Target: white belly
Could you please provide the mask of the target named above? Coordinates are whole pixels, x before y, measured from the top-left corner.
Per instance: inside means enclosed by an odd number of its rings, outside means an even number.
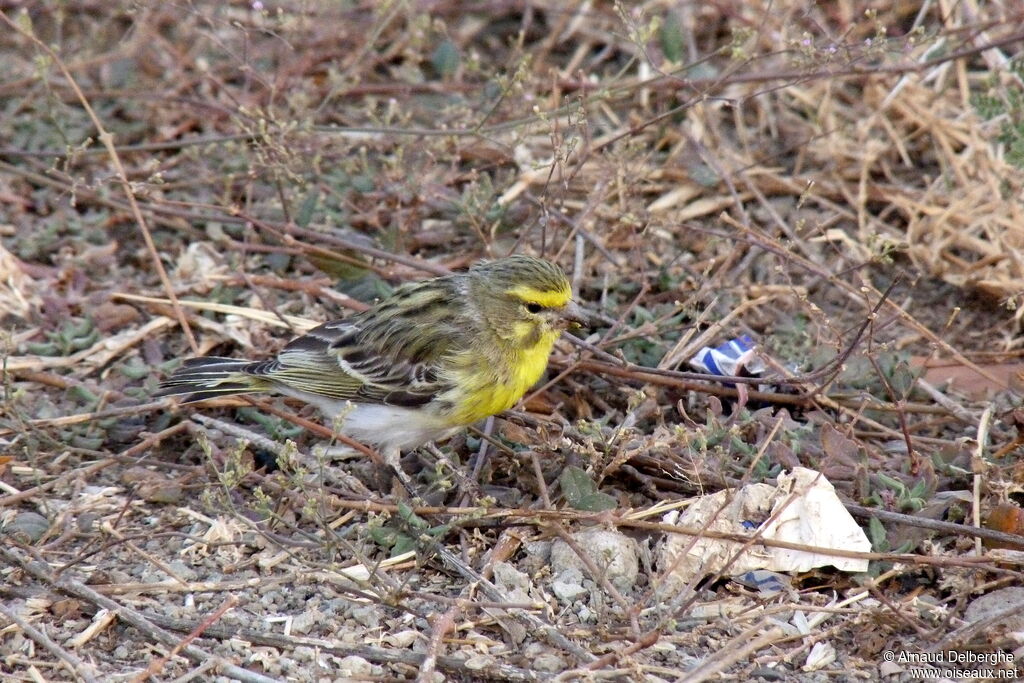
[[[327,425],[360,442],[384,450],[398,449],[402,451],[415,448],[428,442],[443,439],[458,431],[458,427],[451,427],[439,416],[423,408],[412,409],[403,407],[374,404],[355,403],[311,395],[306,392],[290,392],[284,387],[277,388],[280,393],[289,394],[319,408],[330,421]]]

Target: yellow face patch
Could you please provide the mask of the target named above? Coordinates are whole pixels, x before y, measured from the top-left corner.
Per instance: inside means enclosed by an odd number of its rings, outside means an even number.
[[[559,308],[567,304],[571,297],[571,291],[567,285],[564,289],[558,290],[539,290],[527,285],[518,285],[506,291],[507,293],[520,299],[528,303],[535,303],[547,308]]]

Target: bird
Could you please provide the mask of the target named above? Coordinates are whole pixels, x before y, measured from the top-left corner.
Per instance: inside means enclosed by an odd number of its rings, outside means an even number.
[[[561,267],[549,261],[523,254],[473,264],[467,271],[402,285],[366,311],[325,323],[290,341],[277,355],[260,361],[215,356],[188,359],[161,384],[155,396],[182,395],[184,404],[227,395],[275,392],[315,405],[343,435],[379,449],[385,461],[401,476],[400,452],[448,438],[465,427],[513,407],[544,373],[555,342],[567,328],[586,326],[589,317],[574,299],[570,283]]]

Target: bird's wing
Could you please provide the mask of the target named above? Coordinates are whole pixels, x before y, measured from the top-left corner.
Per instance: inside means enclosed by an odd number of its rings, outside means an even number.
[[[470,333],[467,320],[452,315],[450,292],[414,285],[401,288],[377,310],[377,315],[356,315],[349,319],[325,323],[289,343],[276,358],[265,362],[263,368],[253,368],[253,373],[294,389],[336,399],[412,407],[426,404],[452,387],[451,374],[443,371],[443,364],[464,349],[464,341]],[[383,314],[385,306],[400,306],[406,311],[400,320]]]

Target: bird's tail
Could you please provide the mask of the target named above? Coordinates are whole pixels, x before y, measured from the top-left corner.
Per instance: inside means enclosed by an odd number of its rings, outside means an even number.
[[[239,394],[264,392],[270,390],[271,386],[267,380],[251,373],[253,369],[261,363],[244,360],[219,357],[190,358],[167,379],[163,381],[154,396],[185,395],[184,403],[194,402],[217,397]]]

